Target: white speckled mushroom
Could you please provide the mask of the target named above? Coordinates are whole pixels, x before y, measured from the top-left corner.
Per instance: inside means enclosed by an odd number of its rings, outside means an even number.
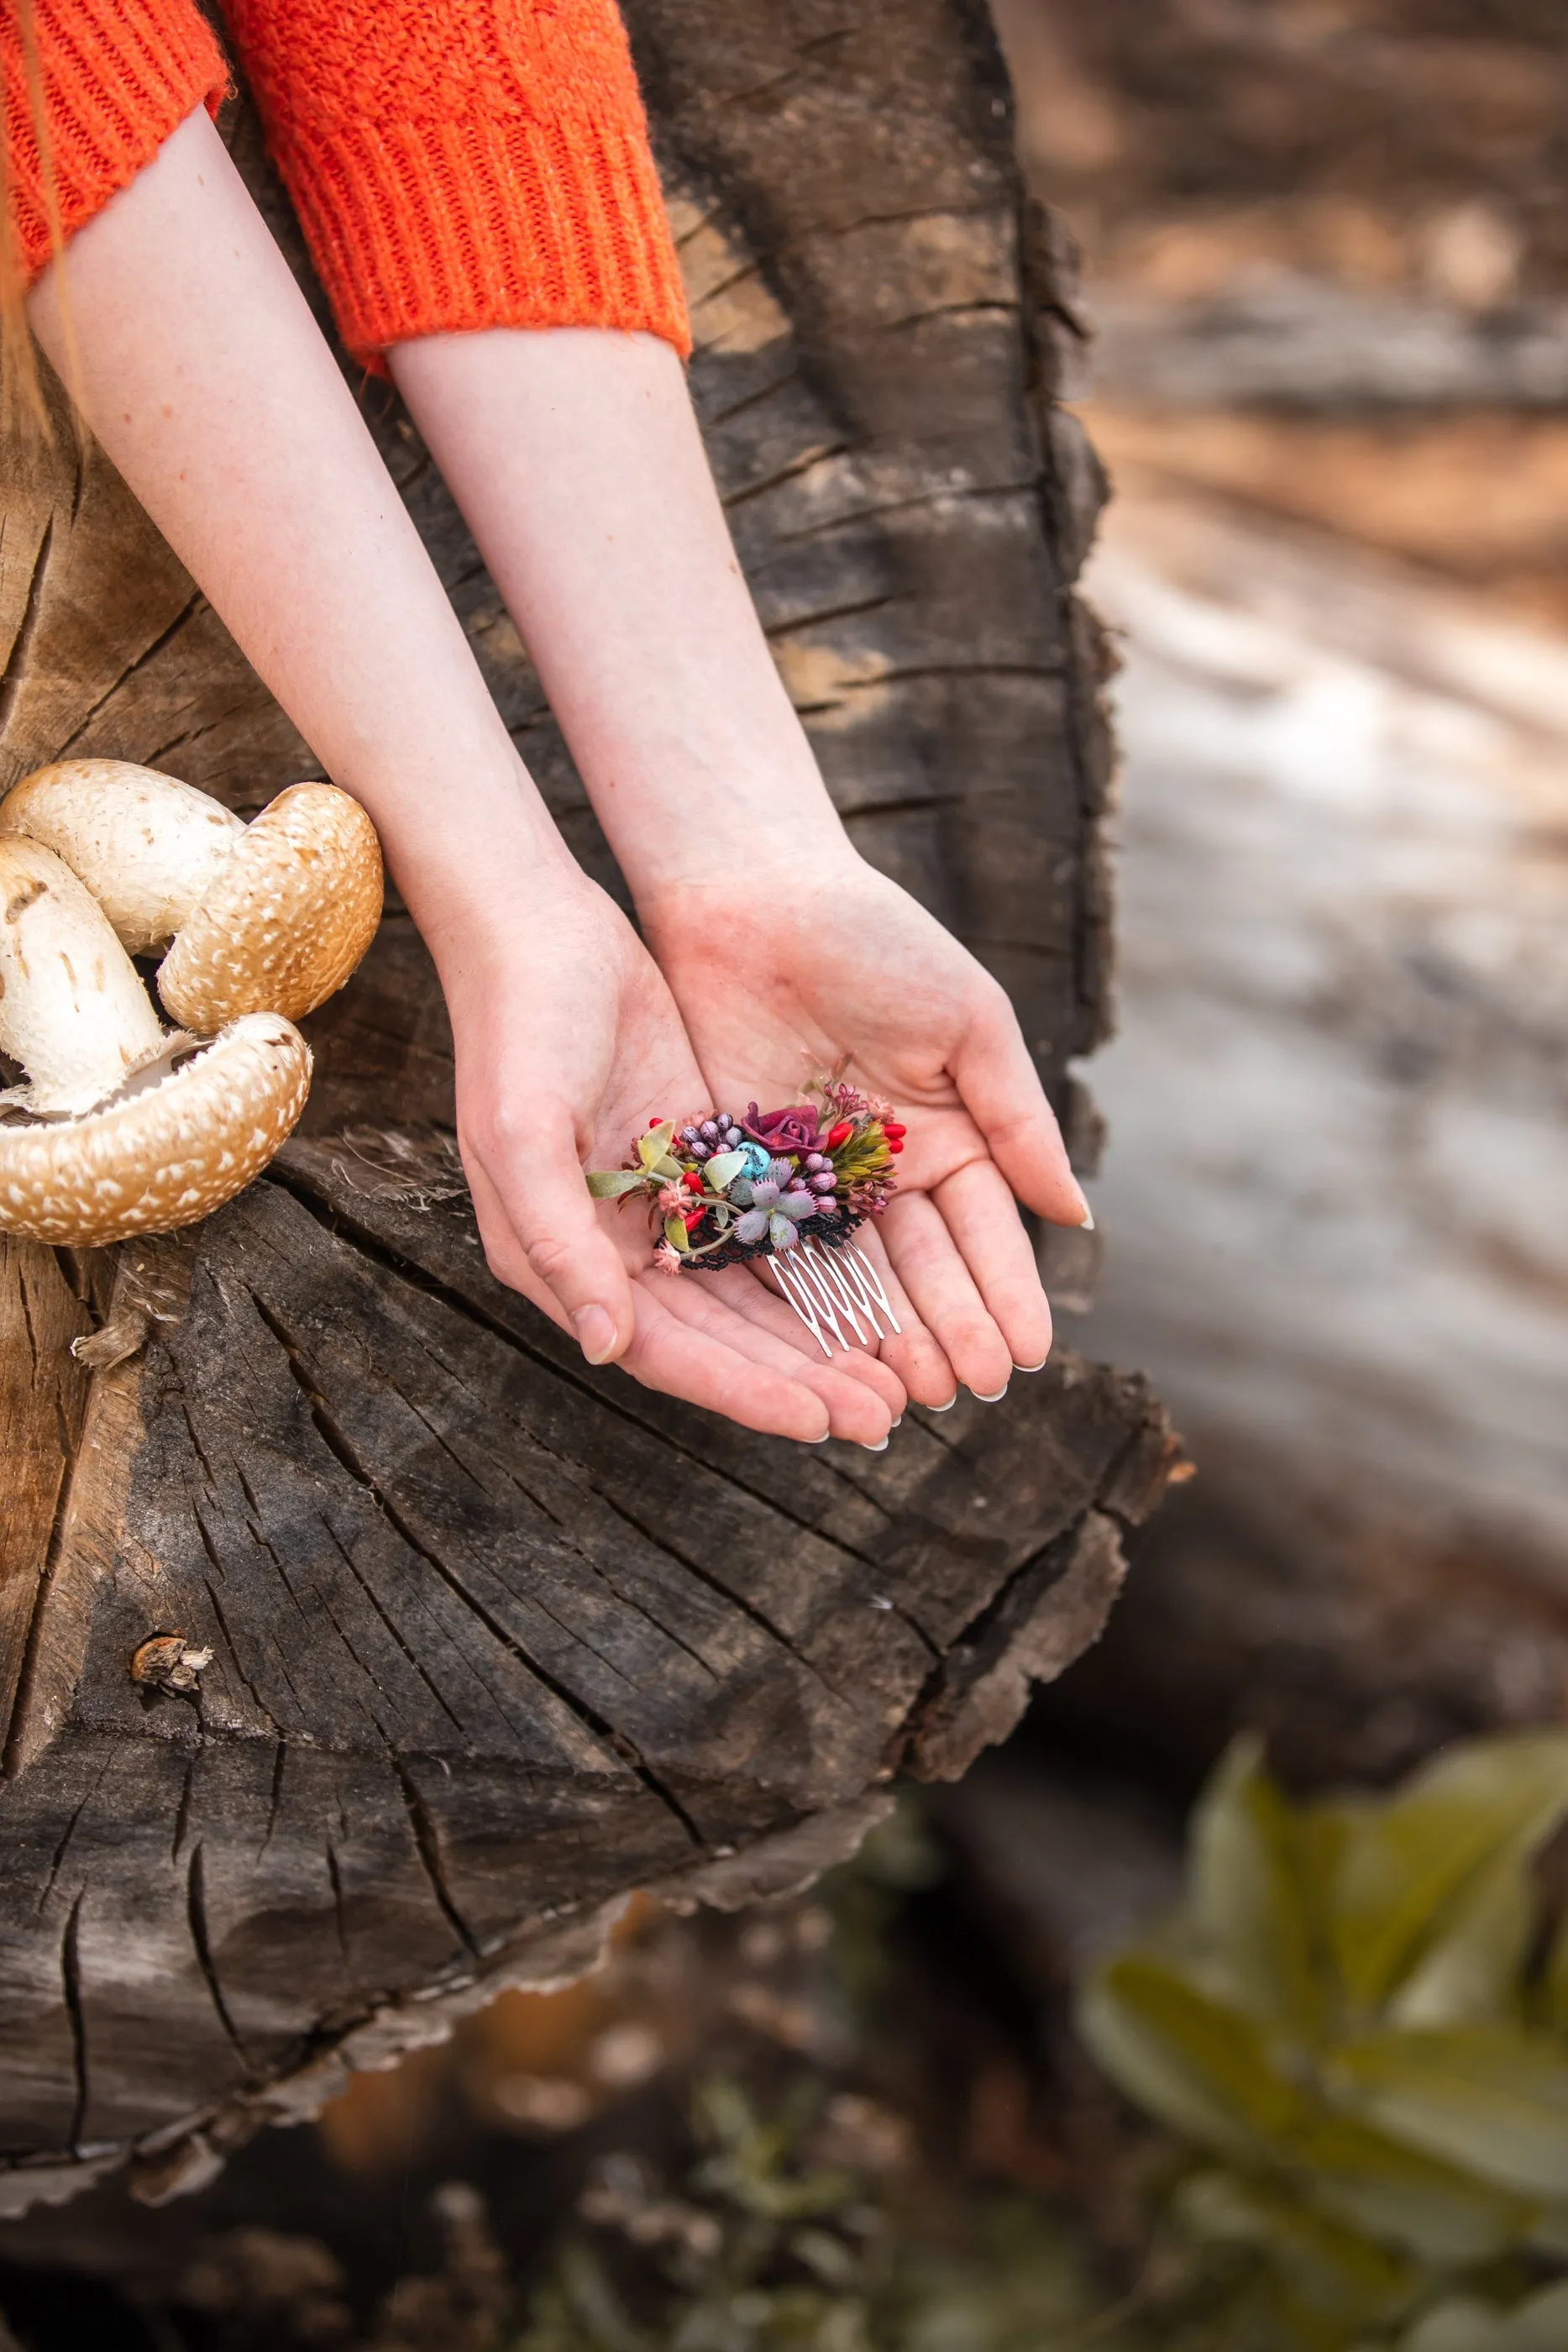
[[[1,1097],[41,1115],[86,1111],[164,1051],[164,1032],[144,987],[96,899],[61,860],[41,844],[18,836],[0,836],[0,1049],[24,1066],[29,1082]]]
[[[0,1231],[51,1244],[89,1246],[193,1223],[236,1192],[264,1167],[296,1124],[308,1092],[311,1055],[289,1020],[272,1012],[249,1014],[229,1024],[208,1045],[163,1030],[140,979],[96,899],[50,850],[21,835],[0,836],[0,1049],[24,1066],[28,1083],[0,1096]]]
[[[0,802],[0,835],[22,834],[53,849],[92,892],[128,952],[140,955],[166,948],[228,859],[246,830],[242,821],[206,793],[157,772],[110,759],[82,759],[49,765],[28,775]]]
[[[352,797],[326,783],[304,783],[287,788],[246,827],[208,795],[152,772],[111,761],[82,761],[35,772],[0,803],[0,835],[22,832],[55,849],[110,913],[121,941],[134,952],[173,937],[158,975],[159,994],[172,1018],[204,1034],[247,1012],[269,1010],[298,1020],[340,987],[362,958],[379,923],[384,889],[379,842],[370,819]]]
[[[81,1118],[0,1125],[0,1230],[47,1244],[84,1247],[179,1229],[207,1215],[241,1190],[266,1166],[297,1123],[308,1092],[311,1055],[298,1031],[281,1014],[256,1013],[240,1018],[183,1062],[131,1083],[123,1095]]]

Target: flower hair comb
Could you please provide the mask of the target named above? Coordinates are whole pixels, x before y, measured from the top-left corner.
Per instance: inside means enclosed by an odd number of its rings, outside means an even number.
[[[622,1170],[588,1172],[587,1186],[595,1198],[646,1197],[664,1230],[654,1261],[667,1273],[712,1271],[754,1259],[767,1265],[781,1293],[826,1355],[831,1353],[827,1332],[844,1349],[851,1344],[845,1327],[862,1342],[901,1331],[877,1269],[852,1237],[856,1226],[883,1209],[894,1186],[894,1160],[903,1150],[905,1129],[886,1106],[874,1104],[845,1084],[834,1082],[811,1088],[817,1098],[763,1114],[754,1100],[742,1120],[719,1111],[678,1127],[673,1119],[657,1119],[635,1140],[634,1156]]]

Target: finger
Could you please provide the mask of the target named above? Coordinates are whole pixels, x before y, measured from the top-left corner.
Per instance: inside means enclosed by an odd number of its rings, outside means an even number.
[[[822,1399],[797,1378],[745,1356],[739,1349],[685,1322],[652,1286],[666,1277],[652,1276],[633,1286],[634,1337],[621,1362],[622,1370],[648,1387],[721,1414],[754,1431],[815,1444],[830,1434],[830,1412]]]
[[[1006,1389],[1014,1363],[1005,1337],[987,1307],[939,1211],[927,1195],[911,1192],[896,1198],[883,1217],[883,1237],[890,1258],[918,1314],[941,1346],[956,1375],[977,1396],[991,1402]]]
[[[1074,1227],[1092,1223],[1089,1205],[1071,1171],[1061,1134],[1009,1001],[999,988],[983,1013],[969,1025],[950,1072],[968,1111],[985,1136],[990,1152],[1013,1192],[1033,1211],[1053,1223]]]
[[[1004,1176],[992,1161],[977,1159],[935,1187],[932,1196],[986,1307],[1007,1343],[1014,1368],[1038,1370],[1049,1356],[1052,1329],[1051,1310],[1040,1279],[1035,1253]]]
[[[856,1232],[856,1243],[873,1263],[883,1285],[899,1331],[881,1342],[881,1360],[896,1372],[913,1402],[938,1411],[947,1409],[955,1401],[959,1380],[946,1353],[923,1318],[900,1277],[883,1230],[893,1213],[891,1207],[874,1224],[868,1222]]]
[[[622,1255],[601,1223],[579,1162],[571,1122],[566,1108],[547,1107],[530,1117],[527,1162],[507,1139],[465,1139],[464,1159],[479,1209],[478,1177],[483,1179],[491,1214],[480,1223],[497,1277],[521,1288],[518,1260],[501,1244],[499,1255],[492,1248],[494,1227],[504,1224],[534,1281],[561,1310],[558,1319],[573,1331],[589,1362],[599,1365],[621,1359],[632,1340],[634,1326],[631,1279]],[[547,1302],[531,1287],[537,1304]]]
[[[828,1338],[831,1354],[826,1360],[818,1341],[774,1286],[772,1278],[756,1260],[747,1267],[731,1270],[737,1287],[729,1289],[731,1273],[717,1278],[727,1297],[747,1321],[757,1321],[810,1367],[829,1362],[836,1375],[860,1382],[885,1403],[893,1419],[901,1418],[909,1395],[902,1380],[879,1353],[879,1340],[837,1346]]]
[[[844,1356],[828,1360],[818,1349],[809,1356],[788,1337],[768,1328],[747,1311],[738,1311],[718,1290],[727,1276],[718,1273],[662,1282],[660,1301],[674,1316],[757,1365],[765,1365],[812,1391],[829,1410],[831,1435],[879,1450],[887,1440],[895,1408],[843,1369]],[[740,1273],[745,1293],[758,1287],[748,1274]]]

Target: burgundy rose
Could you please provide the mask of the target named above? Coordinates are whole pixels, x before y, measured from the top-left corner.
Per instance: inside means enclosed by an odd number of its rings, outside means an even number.
[[[792,1106],[762,1115],[757,1103],[753,1101],[742,1124],[744,1133],[763,1145],[775,1156],[809,1153],[820,1150],[820,1115],[816,1106],[809,1103]]]

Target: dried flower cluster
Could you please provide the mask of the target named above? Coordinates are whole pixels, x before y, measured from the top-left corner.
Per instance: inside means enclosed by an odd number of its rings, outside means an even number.
[[[788,1253],[810,1234],[831,1246],[843,1241],[866,1216],[881,1211],[894,1186],[894,1160],[904,1149],[905,1127],[892,1117],[891,1107],[873,1101],[837,1080],[810,1089],[814,1098],[766,1113],[753,1101],[742,1119],[718,1111],[679,1126],[672,1119],[654,1120],[635,1143],[633,1158],[620,1171],[589,1172],[588,1188],[598,1198],[645,1196],[664,1228],[657,1260],[668,1271],[714,1269],[743,1260]]]

